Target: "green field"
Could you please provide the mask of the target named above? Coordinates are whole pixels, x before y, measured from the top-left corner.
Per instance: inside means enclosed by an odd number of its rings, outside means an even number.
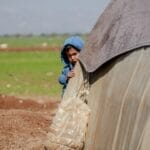
[[[60,73],[63,66],[63,65],[60,59],[60,50],[56,51],[21,51],[17,52],[5,51],[0,52],[0,94],[3,94],[17,96],[40,96],[57,97],[61,97],[61,86],[58,82],[58,78]],[[34,47],[34,46],[38,47],[41,43],[46,42],[50,46],[54,46],[58,47],[62,46],[62,45],[64,41],[69,35],[64,35],[62,36],[55,36],[45,37],[41,36],[25,37],[0,37],[0,44],[4,43],[8,43],[8,47],[18,48],[16,47],[24,47],[22,48],[29,47]],[[87,35],[82,35],[82,38],[85,39]]]
[[[50,46],[60,46],[63,42],[66,37],[69,37],[66,35],[62,35],[64,36],[49,36],[51,37],[45,36],[33,36],[29,37],[25,36],[24,38],[24,36],[16,37],[0,37],[0,44],[5,43],[9,44],[8,45],[8,47],[13,47],[11,48],[18,47],[32,47],[36,46],[36,47],[40,46],[44,43],[47,43],[49,47]]]
[[[47,52],[0,52],[0,93],[3,94],[22,96],[53,96],[59,97],[61,92],[61,87],[58,83],[58,78],[62,64],[59,57],[59,53],[58,51],[56,52],[51,51]]]
[[[24,36],[18,36],[20,37],[14,36],[1,36],[0,39],[0,44],[6,43],[7,45],[8,43],[8,47],[13,47],[11,48],[18,47],[35,47],[33,46],[37,47],[40,46],[44,43],[47,43],[47,46],[55,46],[59,47],[63,45],[64,40],[70,36],[72,35],[65,34],[63,35],[59,35],[43,36],[30,36],[32,37]],[[84,39],[86,39],[86,36],[88,35],[79,35]]]

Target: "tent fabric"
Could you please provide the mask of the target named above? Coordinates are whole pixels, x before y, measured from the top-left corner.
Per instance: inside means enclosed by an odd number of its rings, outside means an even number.
[[[135,49],[138,48],[145,46],[149,46],[150,44],[150,0],[112,0],[108,6],[98,20],[96,24],[90,34],[87,40],[84,48],[80,55],[80,60],[87,72],[93,72],[103,65],[105,63],[115,57],[122,54]]]
[[[91,110],[90,117],[88,124],[88,127],[86,135],[85,150],[150,150],[150,68],[149,70],[150,62],[150,47],[146,48],[140,48],[135,51],[130,52],[114,59],[108,63],[104,65],[95,72],[91,74],[90,81],[91,85],[90,86],[89,94],[87,98],[88,100],[88,105]]]
[[[55,150],[82,150],[84,146],[85,140],[85,134],[86,134],[88,119],[89,121],[90,111],[89,107],[86,103],[87,100],[86,100],[89,90],[88,75],[83,69],[80,65],[78,61],[74,69],[76,73],[75,77],[70,79],[66,90],[64,94],[58,109],[52,123],[50,127],[50,131],[48,134],[48,140],[49,138],[48,144],[52,147],[49,147],[50,149]]]

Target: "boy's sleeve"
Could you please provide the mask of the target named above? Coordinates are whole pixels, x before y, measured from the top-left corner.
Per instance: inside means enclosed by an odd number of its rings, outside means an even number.
[[[61,75],[59,76],[59,80],[58,78],[60,84],[65,85],[67,84],[68,80],[67,76],[68,72],[67,69],[64,68],[62,71]]]

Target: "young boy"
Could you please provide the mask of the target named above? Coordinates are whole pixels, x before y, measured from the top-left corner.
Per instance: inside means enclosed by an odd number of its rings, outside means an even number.
[[[84,46],[84,42],[80,37],[76,36],[73,36],[69,38],[65,40],[65,41],[63,45],[63,47],[61,51],[61,58],[65,64],[65,66],[64,66],[60,76],[59,77],[59,83],[63,85],[63,86],[62,97],[67,86],[69,79],[75,76],[74,69],[74,67],[77,61],[78,61],[78,57],[80,52],[83,48]]]

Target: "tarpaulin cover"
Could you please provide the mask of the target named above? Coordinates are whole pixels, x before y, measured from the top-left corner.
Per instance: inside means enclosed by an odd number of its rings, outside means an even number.
[[[48,134],[49,138],[49,142],[51,142],[51,148],[59,150],[80,150],[83,148],[85,139],[85,135],[87,127],[88,120],[90,111],[88,106],[82,101],[77,97],[73,97],[66,100],[62,101],[59,107],[55,117],[51,126],[50,127],[51,132]]]
[[[80,60],[84,66],[87,72],[93,72],[106,62],[119,55],[137,48],[150,45],[150,0],[112,0],[108,6],[98,20],[96,24],[90,34],[88,38],[84,48],[80,56]]]

